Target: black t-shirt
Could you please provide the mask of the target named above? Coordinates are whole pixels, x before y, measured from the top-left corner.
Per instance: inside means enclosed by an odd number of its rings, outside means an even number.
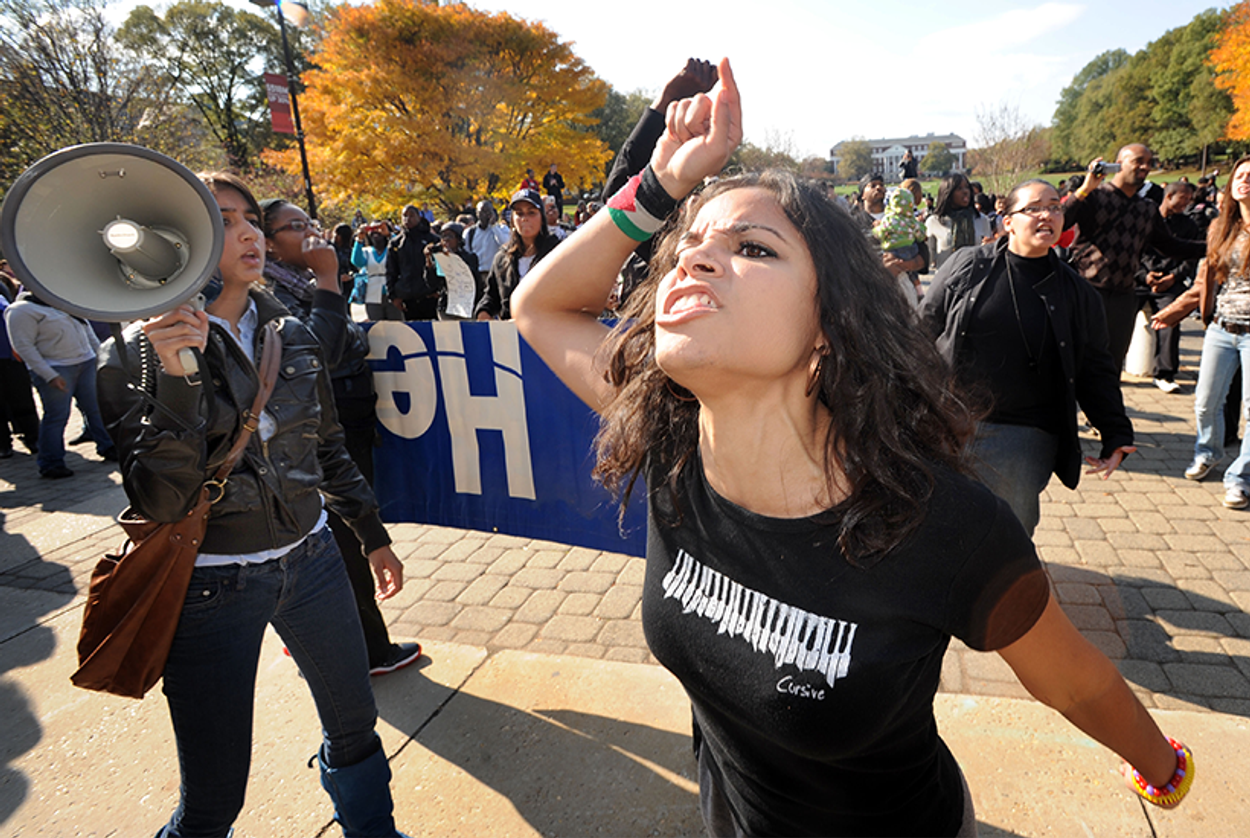
[[[989,402],[989,422],[1034,427],[1056,434],[1064,433],[1065,423],[1062,412],[1065,399],[1061,360],[1044,302],[1037,292],[1053,274],[1048,255],[1034,260],[1007,251],[1004,259],[997,261],[974,308],[956,363],[959,379],[970,392]]]
[[[847,563],[836,545],[836,509],[818,518],[785,520],[759,516],[715,495],[696,460],[680,484],[682,507],[679,519],[663,493],[652,490],[642,618],[654,656],[681,680],[692,701],[696,725],[741,830],[752,835],[954,835],[963,811],[958,766],[937,733],[932,707],[945,651],[952,634],[981,651],[1002,648],[1025,634],[1047,603],[1048,587],[1031,542],[1003,502],[969,479],[941,469],[925,518],[913,536],[868,569]],[[663,476],[652,473],[649,486],[662,486]]]

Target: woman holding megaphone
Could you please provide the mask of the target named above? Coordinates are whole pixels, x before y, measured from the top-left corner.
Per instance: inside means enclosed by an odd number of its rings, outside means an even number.
[[[242,181],[225,173],[200,176],[218,201],[226,242],[204,312],[186,305],[125,330],[126,354],[143,359],[142,370],[128,370],[112,340],[103,346],[99,393],[104,419],[120,451],[124,487],[133,509],[154,521],[177,521],[186,515],[240,433],[261,382],[257,369],[266,342],[281,339],[277,381],[252,436],[213,506],[162,680],[177,742],[181,774],[180,803],[161,836],[226,836],[242,808],[249,770],[255,680],[264,628],[272,623],[306,678],[318,709],[324,739],[317,760],[345,835],[399,835],[393,823],[387,759],[375,730],[376,709],[370,685],[365,645],[348,577],[326,521],[328,507],[344,519],[362,543],[378,581],[378,599],[390,598],[402,588],[402,566],[391,549],[372,492],[344,447],[344,434],[335,417],[331,384],[315,336],[263,289],[265,243],[258,204]],[[178,354],[188,347],[203,353],[202,374],[187,374]]]

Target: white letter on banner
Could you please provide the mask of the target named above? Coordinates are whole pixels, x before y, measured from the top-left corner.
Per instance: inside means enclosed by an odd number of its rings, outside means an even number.
[[[376,408],[379,419],[386,428],[397,436],[407,439],[417,439],[430,428],[436,412],[438,395],[431,355],[424,341],[418,333],[405,323],[382,321],[372,326],[368,333],[371,351],[368,359],[384,360],[392,347],[398,350],[404,361],[402,371],[374,371],[373,378],[378,398]],[[408,412],[400,411],[394,398],[396,392],[408,394],[411,403]]]
[[[453,468],[456,492],[481,495],[481,465],[476,430],[481,429],[500,430],[503,435],[508,492],[512,498],[536,499],[532,469],[520,359],[519,336],[514,323],[491,321],[489,325],[497,396],[471,396],[470,392],[460,324],[451,322],[433,323],[433,329],[453,453]]]

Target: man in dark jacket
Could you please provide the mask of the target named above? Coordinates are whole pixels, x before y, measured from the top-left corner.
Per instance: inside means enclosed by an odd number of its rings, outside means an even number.
[[[406,320],[432,320],[437,318],[439,293],[438,289],[430,287],[426,280],[425,246],[439,241],[431,232],[429,223],[412,204],[402,210],[403,231],[392,240],[387,259],[387,284],[396,305],[404,311]]]
[[[899,165],[900,182],[901,181],[918,177],[918,165],[910,149],[905,151]]]
[[[1198,259],[1180,259],[1166,255],[1148,246],[1137,274],[1137,295],[1139,308],[1146,307],[1150,316],[1168,306],[1189,288],[1196,274]],[[1203,237],[1196,223],[1186,213],[1194,192],[1192,184],[1177,180],[1165,188],[1159,211],[1168,229],[1176,239],[1195,240]],[[1180,327],[1166,327],[1155,332],[1156,344],[1154,367],[1154,382],[1157,387],[1167,393],[1178,393],[1182,387],[1174,380],[1179,367]]]
[[[557,163],[552,163],[548,172],[544,176],[542,184],[546,194],[555,198],[558,214],[563,216],[563,193],[565,186],[564,180],[557,170]]]

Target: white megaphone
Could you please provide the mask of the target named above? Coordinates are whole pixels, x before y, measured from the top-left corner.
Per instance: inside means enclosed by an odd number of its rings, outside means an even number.
[[[188,169],[168,157],[141,146],[113,143],[92,143],[65,148],[36,162],[13,183],[0,210],[0,247],[17,277],[44,302],[77,316],[104,322],[119,323],[159,315],[195,298],[216,270],[225,241],[219,208],[211,192]],[[179,358],[190,373],[198,366],[191,350],[183,350]]]

